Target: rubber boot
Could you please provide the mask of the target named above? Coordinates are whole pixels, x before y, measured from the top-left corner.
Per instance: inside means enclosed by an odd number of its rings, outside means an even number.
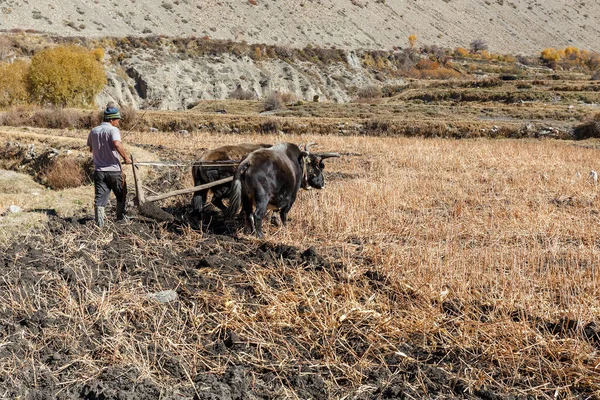
[[[126,202],[117,202],[116,207],[116,216],[118,221],[126,220],[127,219],[126,212]]]
[[[105,207],[97,206],[95,206],[95,220],[96,224],[98,227],[102,227],[104,225],[105,221]]]

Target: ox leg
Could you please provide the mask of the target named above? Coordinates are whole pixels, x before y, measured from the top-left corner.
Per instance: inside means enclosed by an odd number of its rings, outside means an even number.
[[[251,233],[255,233],[255,223],[253,213],[252,202],[245,195],[242,200],[242,211],[245,216],[246,221]]]
[[[198,191],[194,192],[194,195],[192,201],[193,210],[199,212],[201,212],[203,207],[206,203],[207,195],[207,190],[201,190],[203,191]]]
[[[222,211],[223,211],[228,207],[223,203],[223,199],[228,197],[230,189],[229,186],[225,185],[220,185],[220,186],[212,188],[213,189],[213,193],[212,204],[218,208]]]
[[[262,230],[262,225],[263,219],[266,213],[268,201],[261,201],[256,203],[256,208],[253,214],[254,218],[255,230],[257,238],[263,238],[264,234]]]
[[[287,216],[291,208],[291,204],[290,206],[286,206],[280,209],[280,212],[279,212],[282,226],[285,226],[287,222]]]
[[[222,211],[226,210],[227,208],[227,207],[223,202],[223,198],[221,197],[213,197],[212,202],[212,204],[218,208]]]

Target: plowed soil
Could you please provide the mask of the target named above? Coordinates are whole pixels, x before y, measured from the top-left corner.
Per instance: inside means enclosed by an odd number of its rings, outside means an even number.
[[[300,281],[331,281],[340,287],[349,283],[346,267],[331,254],[321,254],[313,248],[299,248],[238,237],[217,213],[203,216],[212,223],[192,234],[188,224],[159,225],[136,218],[98,230],[89,217],[65,219],[51,216],[48,228],[1,249],[0,264],[2,303],[0,323],[1,394],[3,398],[54,399],[263,399],[282,398],[324,399],[348,396],[359,399],[386,398],[520,398],[499,388],[470,386],[455,374],[465,363],[478,365],[483,370],[494,371],[496,366],[486,361],[486,356],[422,345],[428,340],[417,335],[403,341],[391,334],[383,347],[375,349],[371,335],[376,329],[368,319],[352,320],[353,327],[333,337],[326,327],[314,327],[314,343],[303,337],[312,305],[302,302],[288,304],[300,319],[292,326],[271,319],[272,329],[264,313],[279,299],[272,298],[303,290]],[[420,303],[426,300],[414,293],[393,291],[385,285],[386,277],[376,270],[369,270],[351,282],[357,288],[396,299],[400,308],[405,301]],[[542,333],[551,328],[556,335],[580,335],[598,346],[600,337],[596,326],[577,331],[566,321],[550,322],[530,320]],[[333,351],[340,366],[364,362],[360,386],[331,363],[327,351]],[[144,297],[147,293],[169,289],[177,291],[177,301],[161,304]],[[465,304],[441,303],[447,323],[463,314]],[[582,382],[578,387],[583,396],[594,392]],[[484,319],[496,311],[480,307]],[[515,321],[529,318],[523,313],[514,312]],[[273,337],[260,337],[273,329]]]

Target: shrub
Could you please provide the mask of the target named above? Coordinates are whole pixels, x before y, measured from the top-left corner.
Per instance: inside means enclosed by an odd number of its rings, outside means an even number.
[[[94,97],[106,84],[106,78],[104,68],[97,60],[93,52],[81,47],[70,45],[42,50],[33,57],[26,79],[28,90],[33,100],[42,104],[50,104],[65,107],[74,107],[89,106],[93,103]]]
[[[46,185],[55,190],[78,187],[84,184],[86,175],[83,168],[75,159],[63,157],[55,160],[46,170],[44,174]]]
[[[276,110],[281,108],[283,104],[290,103],[296,101],[296,97],[293,93],[286,92],[272,91],[266,98],[264,103],[265,107],[265,110],[269,111]]]
[[[474,40],[470,43],[470,49],[472,53],[477,53],[488,50],[488,45],[483,39],[479,38]]]
[[[288,92],[279,92],[280,97],[282,102],[285,104],[286,104],[297,101],[297,98],[295,94]]]
[[[126,130],[133,129],[139,122],[137,110],[132,107],[127,105],[119,106],[119,110],[121,115],[120,128]]]
[[[465,48],[459,47],[454,50],[454,55],[460,57],[467,57],[469,53],[468,52]]]
[[[6,107],[26,103],[28,99],[28,95],[25,80],[29,66],[27,62],[18,60],[11,64],[5,63],[0,63],[0,107]]]
[[[265,110],[270,111],[280,109],[282,105],[282,101],[281,96],[278,92],[271,92],[266,98],[264,103],[265,107]]]
[[[445,65],[449,62],[450,58],[447,50],[436,45],[429,45],[423,47],[423,51],[428,54],[429,54],[430,58],[441,64]]]
[[[235,90],[234,90],[229,94],[229,98],[233,99],[242,100],[251,100],[255,98],[256,97],[254,92],[249,90],[245,90],[240,86],[242,85],[238,85]]]
[[[133,107],[126,105],[121,106],[119,105],[115,105],[119,110],[121,117],[119,128],[123,130],[128,130],[133,128],[139,122],[137,116],[137,111]],[[93,119],[92,126],[97,125],[103,121],[104,114],[104,110],[100,110]]]
[[[98,114],[92,112],[72,109],[52,108],[40,108],[30,105],[22,105],[13,107],[7,111],[0,114],[0,125],[13,126],[31,126],[43,128],[58,129],[70,128],[83,129],[90,129],[94,126],[98,125],[99,119]]]
[[[77,126],[78,115],[72,111],[59,108],[49,108],[45,109],[35,110],[32,114],[28,125],[45,128],[54,129],[62,129]]]
[[[19,126],[28,125],[30,110],[31,112],[32,107],[27,105],[21,105],[13,107],[7,111],[0,114],[0,125],[9,126]]]
[[[381,87],[374,85],[370,85],[365,87],[360,88],[357,92],[357,97],[360,99],[367,99],[378,98],[382,97],[382,91]]]
[[[418,39],[416,34],[412,34],[408,37],[409,47],[411,48],[415,48],[416,44]]]

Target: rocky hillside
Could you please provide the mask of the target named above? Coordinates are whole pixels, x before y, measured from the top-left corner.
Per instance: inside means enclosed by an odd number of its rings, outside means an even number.
[[[291,62],[278,58],[257,61],[245,55],[221,54],[212,56],[180,54],[169,42],[159,49],[142,48],[131,50],[117,65],[107,60],[107,75],[109,84],[96,100],[99,105],[114,100],[121,104],[129,104],[137,108],[146,108],[166,110],[186,110],[201,100],[231,98],[236,88],[254,97],[263,99],[273,92],[287,93],[294,100],[312,100],[316,95],[321,100],[344,102],[351,100],[357,88],[380,84],[381,77],[376,72],[364,67],[354,52],[340,52],[346,59],[327,63],[311,62]],[[398,77],[387,77],[386,82],[389,86],[403,84],[403,79]]]
[[[29,29],[59,35],[84,36],[126,36],[130,35],[207,36],[211,38],[302,47],[308,44],[348,49],[405,47],[409,34],[416,34],[422,43],[449,47],[466,46],[475,38],[486,40],[492,52],[533,54],[546,47],[564,47],[570,45],[595,51],[600,51],[600,2],[585,0],[332,0],[146,0],[94,1],[54,0],[50,2],[18,0],[0,0],[0,30]]]

